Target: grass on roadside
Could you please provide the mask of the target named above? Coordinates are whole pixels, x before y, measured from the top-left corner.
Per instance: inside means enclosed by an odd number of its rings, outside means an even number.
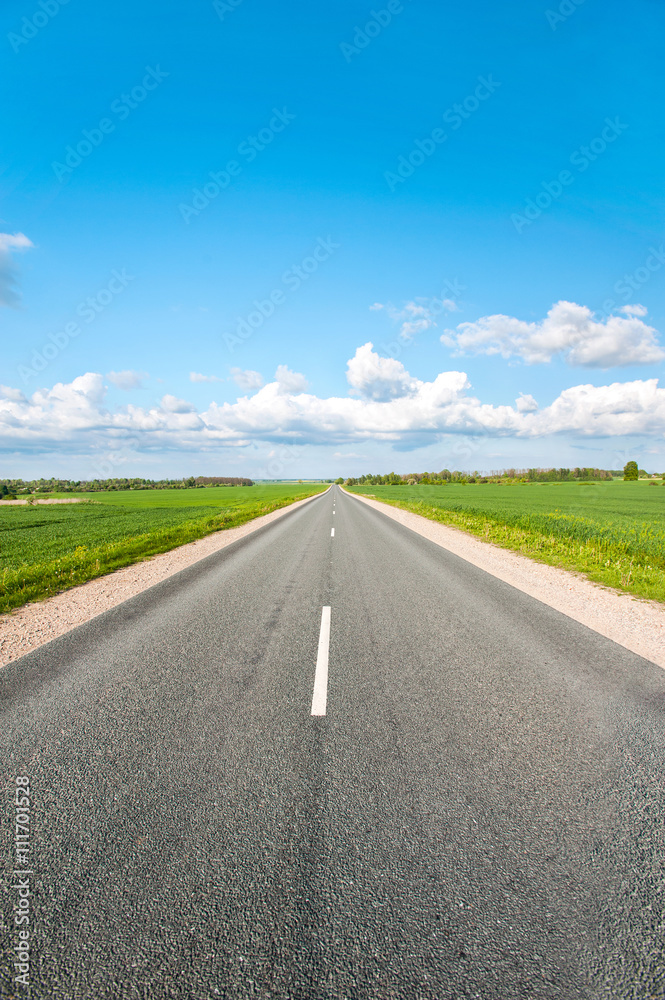
[[[644,598],[665,603],[665,524],[660,516],[649,521],[632,515],[637,497],[626,492],[622,496],[627,506],[623,516],[609,516],[592,501],[588,514],[558,510],[528,510],[530,488],[517,494],[523,502],[511,510],[502,502],[497,510],[491,510],[491,495],[481,486],[483,500],[490,500],[490,509],[474,509],[474,496],[454,501],[448,496],[414,500],[384,494],[381,487],[371,486],[372,496],[391,505],[466,531],[484,540],[545,563],[584,574],[592,581]],[[503,487],[499,497],[503,502],[508,488]],[[622,486],[618,484],[607,489],[621,490]],[[582,494],[591,500],[590,490]],[[404,492],[398,487],[390,492]],[[362,492],[357,486],[352,492]]]
[[[232,502],[225,508],[207,506],[159,507],[160,497],[153,492],[153,508],[147,507],[145,500],[140,504],[118,504],[121,496],[115,495],[113,504],[105,504],[98,494],[97,502],[47,507],[7,507],[0,512],[0,612],[6,612],[32,601],[40,600],[124,566],[141,561],[217,531],[237,526],[319,492],[324,486],[292,490],[262,488],[258,497],[254,488],[246,488],[242,497],[225,489],[224,499]]]

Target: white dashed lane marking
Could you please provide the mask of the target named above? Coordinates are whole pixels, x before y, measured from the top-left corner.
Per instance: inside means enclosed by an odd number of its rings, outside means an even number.
[[[331,618],[331,609],[328,605],[322,608],[321,624],[316,667],[311,712],[311,716],[325,716],[327,707],[328,666]]]

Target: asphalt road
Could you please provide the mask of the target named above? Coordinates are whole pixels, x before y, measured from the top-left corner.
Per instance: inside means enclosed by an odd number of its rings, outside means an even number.
[[[30,977],[32,998],[417,998],[553,998],[662,998],[665,994],[663,890],[665,882],[665,672],[427,541],[334,487],[328,493],[0,671],[3,846],[10,874],[4,888],[1,996],[29,996],[21,984],[12,984],[18,890],[12,886],[16,776],[30,779]],[[320,683],[329,652],[325,714],[311,715],[317,661]],[[330,608],[330,642],[320,642],[323,608]]]

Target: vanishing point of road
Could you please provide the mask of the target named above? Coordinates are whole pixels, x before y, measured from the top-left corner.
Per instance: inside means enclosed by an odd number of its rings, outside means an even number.
[[[428,998],[638,1000],[665,996],[663,937],[665,774],[665,672],[428,541],[335,487],[298,509],[0,670],[3,831],[11,866],[15,776],[29,775],[31,790],[31,998],[113,1000],[152,998]],[[7,881],[2,931],[1,997],[29,995],[12,981],[12,894]]]

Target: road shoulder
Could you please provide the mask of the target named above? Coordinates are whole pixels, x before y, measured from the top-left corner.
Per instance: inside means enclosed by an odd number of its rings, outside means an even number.
[[[665,609],[658,604],[636,598],[595,584],[578,574],[541,563],[479,539],[458,529],[432,521],[424,517],[345,490],[345,494],[375,509],[475,566],[661,667],[665,669]]]
[[[0,668],[157,584],[178,572],[221,550],[313,500],[325,495],[325,491],[284,507],[234,528],[224,530],[97,578],[37,603],[32,603],[0,616]]]

